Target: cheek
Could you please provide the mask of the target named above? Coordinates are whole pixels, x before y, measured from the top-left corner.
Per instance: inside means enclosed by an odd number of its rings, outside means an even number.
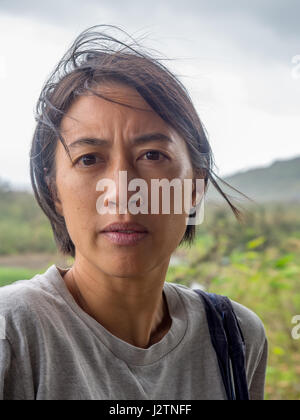
[[[161,225],[161,230],[156,231],[154,244],[153,249],[157,256],[157,260],[163,260],[173,254],[177,248],[184,235],[186,228],[184,220],[182,220],[182,216],[178,215],[165,215],[161,216],[161,220],[160,227]]]
[[[149,223],[153,228],[154,234],[153,238],[154,242],[154,249],[156,249],[156,252],[160,254],[164,257],[173,253],[179,244],[183,237],[187,227],[186,222],[186,216],[182,214],[161,214],[159,215],[153,215],[148,217],[153,219]]]
[[[187,221],[186,223],[187,216],[184,214],[171,214],[166,224],[167,224],[168,228],[168,233],[167,231],[166,235],[173,246],[176,248],[179,243],[181,240],[186,230],[187,226]]]
[[[77,238],[80,239],[85,231],[91,231],[96,215],[97,217],[96,202],[97,197],[95,189],[91,185],[87,185],[79,181],[74,179],[70,182],[66,176],[61,182],[59,188],[62,205],[67,228],[70,235],[75,243]]]
[[[192,169],[186,166],[178,178],[181,181],[176,184],[178,189],[176,194],[174,188],[171,188],[170,193],[170,214],[163,214],[161,205],[160,210],[161,213],[156,217],[159,217],[159,224],[162,230],[161,238],[168,250],[172,252],[176,249],[183,237],[188,226],[189,216],[189,210],[192,205],[192,182],[193,176]],[[162,191],[160,197],[160,202],[162,202]],[[185,185],[184,180],[189,180]]]

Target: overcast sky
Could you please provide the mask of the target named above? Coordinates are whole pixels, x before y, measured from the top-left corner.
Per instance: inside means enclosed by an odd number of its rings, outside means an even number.
[[[175,60],[170,67],[181,79],[187,87],[208,133],[217,166],[216,171],[221,177],[242,170],[267,165],[278,159],[285,159],[300,155],[300,0],[185,0],[145,1],[69,0],[53,0],[45,2],[30,0],[0,0],[0,104],[1,126],[0,151],[0,176],[16,186],[29,185],[29,149],[35,125],[34,110],[40,91],[47,77],[75,38],[83,30],[98,24],[112,24],[120,26],[135,37],[146,36],[144,44]]]

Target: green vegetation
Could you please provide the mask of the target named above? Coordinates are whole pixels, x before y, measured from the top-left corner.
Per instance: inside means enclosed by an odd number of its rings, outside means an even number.
[[[3,286],[8,285],[16,281],[30,279],[35,275],[39,273],[35,270],[31,270],[23,268],[16,268],[4,267],[0,267],[0,287]]]
[[[51,253],[55,252],[56,247],[51,229],[49,227],[48,219],[44,216],[30,192],[20,191],[14,191],[10,189],[8,185],[0,181],[0,255],[9,255],[33,252],[47,252]]]

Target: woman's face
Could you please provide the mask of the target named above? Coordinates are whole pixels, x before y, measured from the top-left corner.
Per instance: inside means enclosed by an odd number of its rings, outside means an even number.
[[[183,179],[193,179],[193,171],[187,147],[183,139],[157,115],[136,91],[124,85],[115,83],[103,85],[97,90],[113,99],[143,109],[138,110],[110,102],[90,94],[77,98],[62,121],[61,129],[72,158],[72,163],[60,141],[56,151],[56,184],[59,199],[56,203],[57,210],[64,216],[67,228],[76,250],[75,262],[78,255],[108,274],[116,276],[134,276],[150,270],[164,263],[168,263],[172,253],[176,249],[186,230],[186,213],[174,214],[174,193],[172,187],[170,197],[170,214],[163,214],[160,204],[159,214],[151,214],[151,179],[171,179],[178,178],[183,183]],[[102,193],[96,190],[97,182],[104,178],[114,180],[116,187],[115,203],[118,203],[120,189],[125,187],[119,185],[119,171],[126,171],[128,185],[131,180],[137,178],[145,180],[148,187],[148,214],[118,214],[118,205],[115,214],[99,214],[96,207],[97,200]],[[101,232],[109,223],[120,222],[136,222],[145,226],[148,232],[145,238],[134,245],[124,246],[113,243]],[[108,142],[104,145],[79,144],[71,146],[75,141],[82,138],[103,139]],[[157,135],[145,143],[133,143],[136,138],[153,133]],[[128,201],[139,189],[127,192]],[[171,141],[163,141],[167,136]]]

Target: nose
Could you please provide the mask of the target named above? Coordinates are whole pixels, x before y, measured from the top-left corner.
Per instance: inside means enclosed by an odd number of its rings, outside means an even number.
[[[109,193],[106,196],[106,200],[105,205],[109,207],[111,204],[115,204],[117,212],[123,214],[129,211],[128,205],[138,201],[140,199],[136,196],[132,198],[130,198],[134,195],[136,195],[136,191],[128,191],[128,187],[130,182],[138,177],[136,170],[133,166],[131,162],[129,157],[122,153],[118,152],[118,155],[111,160],[113,160],[109,171],[108,177],[112,182],[113,187],[109,189]]]

